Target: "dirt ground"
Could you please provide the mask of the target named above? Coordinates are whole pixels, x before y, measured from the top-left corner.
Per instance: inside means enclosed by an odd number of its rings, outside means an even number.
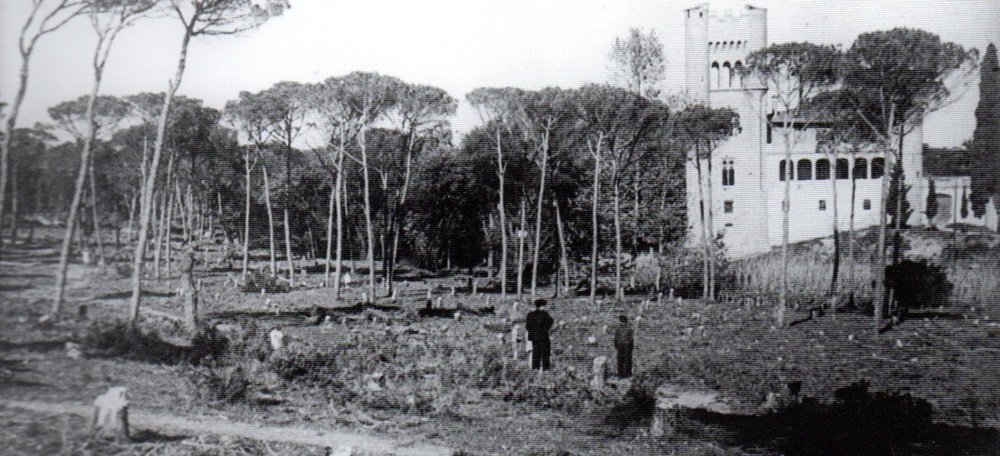
[[[66,308],[55,323],[38,323],[51,304],[58,258],[53,236],[30,245],[6,246],[0,265],[0,419],[0,445],[10,454],[324,454],[325,448],[351,447],[353,454],[767,454],[795,453],[775,439],[755,438],[750,431],[764,421],[768,392],[790,400],[786,384],[801,381],[801,396],[832,402],[837,390],[865,380],[873,391],[909,394],[932,405],[937,443],[916,445],[916,454],[997,454],[1000,450],[1000,360],[1000,308],[996,302],[956,306],[938,312],[918,314],[881,335],[874,332],[871,317],[854,312],[808,318],[806,311],[792,312],[793,327],[774,328],[771,308],[636,296],[623,304],[591,305],[586,298],[553,298],[549,310],[559,324],[553,335],[554,361],[560,374],[586,376],[595,356],[614,356],[606,329],[620,312],[641,317],[637,332],[636,375],[656,378],[682,389],[715,392],[737,418],[694,417],[681,432],[660,436],[650,432],[649,417],[634,417],[619,425],[608,417],[639,411],[598,405],[569,409],[476,394],[462,396],[444,412],[421,413],[371,407],[335,400],[318,388],[271,381],[282,386],[254,392],[253,400],[224,405],[205,403],[190,392],[189,367],[110,357],[68,357],[65,343],[81,343],[94,323],[121,320],[127,314],[129,279],[116,272],[115,261],[106,268],[75,263],[70,265]],[[201,311],[208,322],[229,325],[254,318],[264,328],[283,327],[289,344],[332,338],[350,343],[381,322],[343,318],[340,324],[311,326],[289,323],[314,307],[348,306],[361,300],[362,289],[354,284],[338,303],[322,285],[323,271],[311,268],[292,292],[275,294],[243,293],[236,285],[241,274],[212,255],[195,271],[201,283]],[[401,282],[396,303],[407,316],[400,337],[415,334],[466,337],[474,350],[509,350],[509,345],[490,326],[503,325],[511,310],[493,294],[470,295],[462,278],[438,277]],[[110,442],[88,436],[86,419],[78,414],[110,386],[126,385],[136,416],[167,417],[187,426],[166,426],[153,420],[138,420],[133,442]],[[182,314],[177,267],[167,276],[146,283],[142,315],[144,326],[161,328]],[[424,306],[428,286],[445,307],[496,308],[498,315],[464,315],[460,320],[416,318],[416,310]],[[283,429],[328,436],[330,440],[273,438]],[[624,396],[629,382],[612,382],[609,395]],[[544,287],[538,295],[550,298],[552,290]],[[78,314],[81,304],[88,307],[86,318]],[[301,268],[315,264],[302,259]]]

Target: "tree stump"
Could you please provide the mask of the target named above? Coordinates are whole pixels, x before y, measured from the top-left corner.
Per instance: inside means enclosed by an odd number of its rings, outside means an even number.
[[[519,343],[518,338],[518,334],[519,330],[518,326],[514,325],[511,329],[511,337],[513,350],[512,355],[513,353],[512,359],[517,360],[519,355],[519,351],[518,346]]]
[[[91,425],[92,432],[101,435],[109,435],[119,439],[129,439],[127,388],[119,386],[109,388],[107,392],[95,399],[93,419]]]
[[[284,333],[275,327],[269,334],[270,343],[273,351],[277,351],[281,350],[284,346]]]
[[[593,376],[590,383],[590,387],[594,390],[599,390],[604,388],[606,381],[608,358],[605,356],[597,356],[593,362]]]
[[[198,331],[198,288],[195,283],[193,278],[194,256],[194,250],[192,246],[188,245],[185,249],[180,266],[181,272],[182,291],[184,299],[184,320],[185,328],[190,336],[194,337]]]

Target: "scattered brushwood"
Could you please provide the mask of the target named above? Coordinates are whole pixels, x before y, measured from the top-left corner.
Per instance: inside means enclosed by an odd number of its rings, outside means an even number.
[[[282,278],[258,271],[252,271],[246,275],[244,283],[239,287],[242,292],[249,293],[285,293],[290,291],[289,283]]]
[[[213,326],[201,328],[192,339],[188,354],[188,361],[195,365],[199,364],[203,361],[214,361],[221,360],[228,352],[230,341],[224,336]]]
[[[156,332],[146,332],[140,329],[133,329],[124,323],[117,323],[110,326],[98,323],[91,326],[84,336],[81,342],[86,354],[99,357],[122,358],[146,362],[166,364],[177,364],[189,359],[190,351],[189,347],[174,344],[164,341]]]
[[[200,401],[215,404],[235,403],[245,400],[249,395],[251,383],[245,371],[240,365],[220,368],[189,368],[184,376],[188,383],[189,389],[193,397]]]
[[[273,353],[268,358],[268,364],[271,370],[284,380],[298,382],[316,386],[339,386],[338,375],[341,371],[335,350],[331,348],[297,345],[287,347]]]
[[[268,331],[256,322],[252,320],[249,320],[239,325],[228,325],[226,333],[230,340],[228,353],[228,357],[232,360],[241,361],[249,361],[254,360],[260,362],[265,361],[271,352],[268,337]]]

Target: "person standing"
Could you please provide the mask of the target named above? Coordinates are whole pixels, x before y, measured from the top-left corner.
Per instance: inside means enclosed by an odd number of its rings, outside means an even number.
[[[551,349],[549,332],[555,322],[545,309],[547,303],[545,299],[538,299],[534,301],[535,309],[527,314],[526,319],[526,324],[527,336],[532,346],[532,356],[531,365],[532,369],[549,370],[551,367]]]
[[[619,315],[619,323],[613,333],[614,345],[617,352],[617,373],[619,378],[627,378],[631,376],[634,344],[634,332],[625,315]]]

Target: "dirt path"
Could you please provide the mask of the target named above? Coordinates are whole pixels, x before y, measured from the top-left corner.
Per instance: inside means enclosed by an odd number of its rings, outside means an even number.
[[[354,451],[384,455],[450,455],[454,452],[446,447],[422,443],[406,442],[354,433],[293,427],[282,427],[262,426],[250,423],[239,422],[204,416],[184,417],[161,413],[154,413],[140,409],[130,408],[129,413],[130,427],[154,430],[159,433],[212,434],[275,442],[281,442],[332,448],[331,454],[350,454]],[[43,414],[54,415],[75,414],[90,420],[93,409],[90,405],[34,401],[0,400],[0,407],[15,408]]]

